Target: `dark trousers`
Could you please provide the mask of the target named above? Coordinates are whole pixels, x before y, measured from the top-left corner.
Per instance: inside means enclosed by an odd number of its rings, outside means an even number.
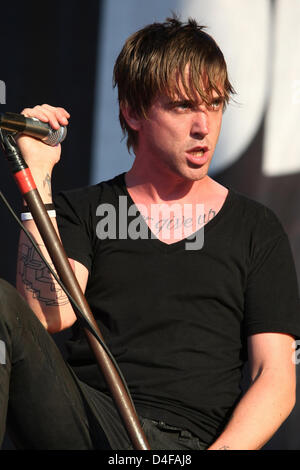
[[[97,435],[98,442],[93,442],[88,419],[88,411],[79,389],[71,373],[53,339],[44,328],[26,303],[14,288],[4,281],[0,279],[0,339],[5,346],[5,363],[0,365],[0,443],[4,437],[6,418],[9,432],[17,447],[31,449],[91,449],[103,443],[103,448],[109,448],[104,432],[99,429]]]
[[[7,425],[10,435],[17,448],[28,449],[49,449],[79,450],[86,449],[119,450],[132,448],[127,434],[111,399],[79,381],[65,361],[53,339],[41,324],[27,304],[14,288],[5,281],[0,279],[0,431],[0,448]],[[205,449],[205,444],[200,442],[198,438],[187,431],[140,417],[142,424],[152,449]]]

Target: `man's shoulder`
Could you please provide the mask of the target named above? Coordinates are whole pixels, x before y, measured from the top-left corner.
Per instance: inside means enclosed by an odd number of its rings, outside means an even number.
[[[276,217],[275,213],[272,209],[262,202],[247,195],[230,186],[224,185],[220,183],[215,180],[211,179],[211,192],[213,195],[213,199],[224,199],[224,201],[230,201],[235,211],[240,211],[242,216],[244,217],[268,219]]]
[[[88,204],[101,202],[101,199],[109,197],[110,194],[115,194],[116,190],[122,186],[123,173],[116,176],[92,185],[88,185],[77,188],[64,190],[59,191],[53,198],[55,204],[58,204],[62,199],[66,200],[71,201],[80,205],[90,203]]]
[[[241,223],[246,227],[248,226],[254,233],[260,234],[261,237],[275,237],[286,234],[281,221],[275,210],[264,203],[238,191],[232,188],[228,188],[235,214],[239,219]]]
[[[244,193],[240,192],[234,188],[228,187],[229,192],[232,196],[236,202],[236,203],[240,205],[241,209],[245,211],[245,216],[246,214],[263,217],[261,218],[277,217],[274,210],[261,201],[250,196]]]

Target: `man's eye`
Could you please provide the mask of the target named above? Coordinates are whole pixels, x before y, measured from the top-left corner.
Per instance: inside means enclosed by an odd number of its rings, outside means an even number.
[[[184,109],[188,109],[191,108],[191,103],[187,101],[182,101],[184,102],[178,102],[174,105],[178,108]]]
[[[216,99],[211,102],[209,107],[214,110],[218,110],[222,105],[223,101],[222,99]]]

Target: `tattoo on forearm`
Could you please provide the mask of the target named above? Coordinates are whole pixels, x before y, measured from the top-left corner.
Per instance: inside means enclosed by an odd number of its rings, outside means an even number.
[[[217,450],[229,450],[230,448],[231,447],[225,445],[221,447]]]
[[[43,188],[48,187],[48,196],[52,196],[51,182],[51,178],[48,172],[44,180],[43,181]]]
[[[57,282],[53,278],[49,270],[32,245],[24,243],[20,245],[19,257],[18,274],[19,274],[25,289],[33,294],[33,298],[37,299],[37,300],[46,304],[46,306],[61,306],[66,304],[69,302],[68,298]],[[44,245],[39,245],[37,246],[41,247]]]

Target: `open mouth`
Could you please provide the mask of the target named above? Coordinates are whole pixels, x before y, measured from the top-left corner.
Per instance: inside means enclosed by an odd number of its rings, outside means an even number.
[[[191,163],[195,165],[202,165],[207,162],[208,158],[208,147],[197,147],[192,149],[191,149],[186,152],[187,158],[187,160]]]

